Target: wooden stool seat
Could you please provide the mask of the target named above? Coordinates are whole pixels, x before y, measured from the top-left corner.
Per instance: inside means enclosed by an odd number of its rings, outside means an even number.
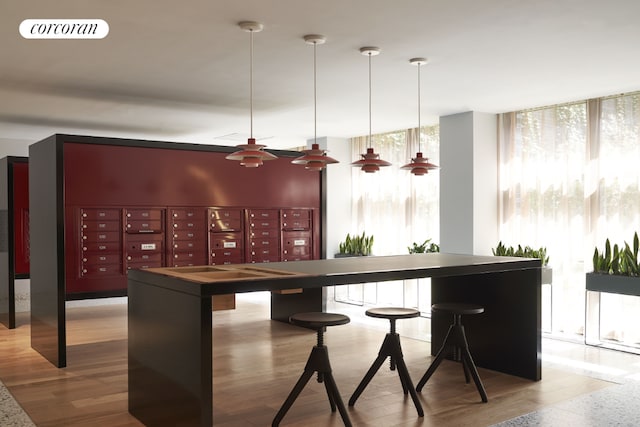
[[[278,426],[292,405],[312,376],[317,372],[317,383],[324,383],[330,405],[331,411],[335,412],[337,408],[346,427],[352,426],[347,412],[333,377],[328,354],[328,350],[323,340],[323,335],[327,327],[347,324],[351,321],[348,316],[335,313],[313,312],[292,314],[289,319],[291,324],[315,330],[317,334],[317,344],[313,347],[302,374],[272,422],[273,427]]]
[[[380,308],[373,308],[366,310],[365,314],[370,317],[390,319],[401,319],[414,318],[420,316],[420,311],[415,309],[410,308],[388,307],[382,307]]]
[[[413,401],[419,416],[423,418],[424,412],[416,393],[416,390],[411,379],[403,357],[400,342],[400,337],[397,333],[395,324],[396,320],[401,319],[414,318],[420,315],[419,310],[409,308],[391,307],[383,307],[379,308],[373,308],[366,310],[365,314],[371,317],[388,319],[390,322],[390,331],[386,335],[377,357],[355,390],[349,401],[349,406],[353,406],[384,362],[389,356],[390,360],[390,370],[397,370],[404,394],[409,394]]]
[[[486,392],[480,378],[475,364],[470,353],[462,321],[462,316],[480,314],[484,312],[484,307],[475,304],[453,303],[437,303],[432,305],[432,312],[450,314],[453,316],[453,322],[450,326],[442,345],[431,364],[417,385],[416,390],[420,392],[428,380],[433,374],[442,361],[445,356],[445,350],[450,347],[453,351],[453,356],[454,360],[461,360],[466,382],[470,383],[470,374],[473,379],[483,402],[488,402]]]
[[[317,329],[329,326],[334,326],[346,324],[350,322],[350,318],[345,315],[335,313],[315,312],[307,312],[305,313],[297,313],[290,316],[289,320],[291,324],[312,329]]]
[[[475,304],[453,303],[437,303],[432,305],[432,311],[439,312],[449,313],[455,315],[470,315],[479,314],[484,312],[484,307]]]

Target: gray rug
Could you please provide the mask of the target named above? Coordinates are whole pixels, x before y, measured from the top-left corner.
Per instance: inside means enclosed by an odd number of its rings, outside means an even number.
[[[614,426],[635,427],[640,426],[640,412],[637,407],[640,400],[640,382],[630,382],[625,384],[611,386],[604,389],[563,402],[495,425],[494,427],[520,427],[524,426],[559,427],[570,427],[574,426],[587,427],[605,427]]]
[[[35,425],[19,404],[16,401],[8,390],[0,380],[0,426],[5,427],[30,427]]]

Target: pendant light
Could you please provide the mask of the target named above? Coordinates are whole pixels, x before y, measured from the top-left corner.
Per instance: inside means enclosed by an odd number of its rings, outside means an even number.
[[[293,160],[291,163],[296,164],[305,165],[305,169],[312,171],[321,171],[328,164],[338,163],[338,161],[326,155],[325,151],[319,148],[319,144],[317,142],[317,100],[316,57],[316,48],[318,44],[324,44],[326,39],[323,35],[304,35],[304,41],[308,44],[312,44],[314,49],[314,57],[313,67],[314,71],[313,75],[314,91],[314,138],[311,149],[302,150],[304,155]]]
[[[254,168],[262,165],[264,160],[272,160],[278,157],[261,149],[267,146],[258,144],[253,136],[253,34],[262,31],[263,27],[261,23],[250,21],[243,21],[238,24],[241,29],[250,33],[250,136],[246,144],[235,146],[240,150],[226,156],[226,159],[239,161],[241,166]]]
[[[402,166],[401,169],[410,170],[413,175],[420,176],[427,174],[429,170],[439,169],[437,165],[430,163],[428,158],[423,157],[423,153],[421,151],[422,131],[421,126],[421,107],[420,84],[420,70],[421,66],[427,63],[426,58],[412,58],[409,62],[413,65],[417,66],[418,72],[418,152],[416,153],[416,157],[411,159],[411,163]]]
[[[353,166],[360,167],[362,171],[369,173],[373,173],[379,170],[380,167],[389,166],[392,164],[379,158],[381,157],[374,152],[372,145],[372,138],[371,125],[372,121],[371,116],[372,103],[371,98],[371,57],[380,54],[380,49],[376,47],[361,47],[360,51],[362,55],[368,56],[369,68],[369,126],[368,147],[366,153],[361,155],[362,159],[359,160],[352,163]]]

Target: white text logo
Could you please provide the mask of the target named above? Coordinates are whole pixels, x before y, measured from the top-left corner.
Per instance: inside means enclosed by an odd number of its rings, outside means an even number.
[[[101,19],[26,19],[19,25],[19,31],[22,36],[27,39],[101,39],[107,36],[109,32],[109,26],[107,22]]]

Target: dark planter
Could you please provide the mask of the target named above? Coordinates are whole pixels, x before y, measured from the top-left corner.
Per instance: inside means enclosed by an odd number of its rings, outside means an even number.
[[[620,294],[634,296],[640,296],[640,277],[633,277],[595,273],[586,273],[586,290],[593,291]]]
[[[334,258],[352,257],[365,256],[369,256],[367,255],[355,254],[337,253],[335,255],[334,253]]]

